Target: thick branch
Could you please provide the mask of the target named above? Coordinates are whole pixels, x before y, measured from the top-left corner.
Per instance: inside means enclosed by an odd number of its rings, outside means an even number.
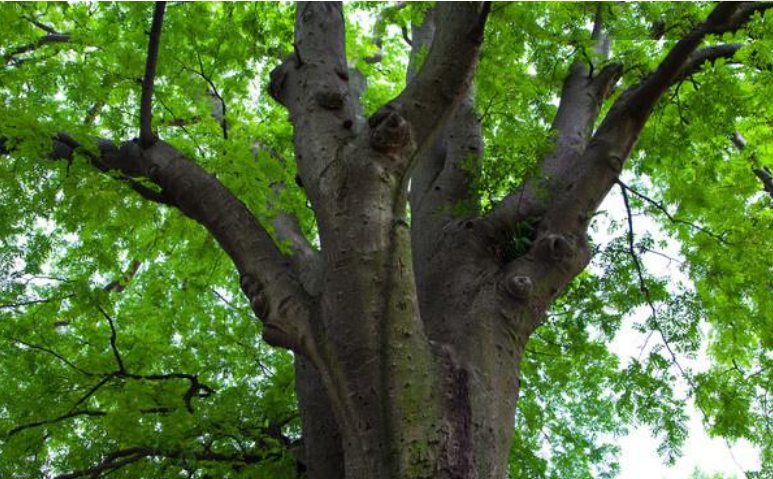
[[[143,148],[147,148],[152,145],[155,139],[152,129],[152,98],[154,86],[160,41],[166,2],[159,0],[155,5],[148,46],[148,51],[146,61],[145,73],[142,85],[140,111],[140,143]]]
[[[590,253],[586,237],[588,224],[593,214],[616,181],[656,103],[691,62],[698,47],[707,35],[737,30],[751,17],[751,12],[760,10],[757,4],[741,3],[720,3],[704,21],[699,24],[673,47],[653,73],[621,94],[585,147],[581,140],[579,151],[547,158],[543,161],[539,174],[510,195],[489,216],[498,234],[499,240],[506,243],[522,222],[535,225],[530,249],[507,264],[505,278],[528,278],[534,310],[543,310],[555,294],[590,262]]]
[[[351,75],[347,65],[346,54],[345,29],[342,4],[338,2],[298,2],[296,9],[294,52],[279,66],[271,72],[269,90],[272,97],[288,109],[294,128],[295,149],[300,178],[316,211],[325,201],[325,194],[319,190],[319,185],[331,165],[336,159],[336,152],[362,129],[364,122],[360,113],[357,91],[361,86],[358,77]]]
[[[673,83],[675,83],[696,73],[702,69],[706,63],[713,64],[717,60],[721,58],[728,59],[732,59],[736,53],[745,45],[741,43],[734,43],[732,44],[722,44],[709,46],[696,51],[690,57],[682,72]]]
[[[490,2],[476,3],[463,3],[441,2],[436,8],[436,20],[437,30],[427,57],[421,69],[399,96],[386,105],[370,119],[371,126],[387,116],[388,112],[393,111],[407,120],[411,127],[414,144],[420,148],[427,142],[433,140],[432,136],[442,130],[458,106],[464,99],[471,85],[477,63],[485,25],[490,9]]]
[[[603,13],[603,5],[598,3],[594,20],[593,29],[590,35],[596,58],[591,58],[586,54],[578,55],[570,67],[562,88],[558,110],[551,126],[551,132],[554,149],[542,160],[537,179],[527,182],[518,190],[506,198],[489,216],[499,227],[512,228],[520,219],[538,215],[544,205],[540,205],[539,197],[545,197],[544,190],[555,190],[563,188],[560,184],[564,178],[572,175],[575,164],[586,148],[604,101],[608,98],[623,71],[622,65],[615,63],[608,64],[594,75],[595,63],[608,58],[611,41],[608,35],[604,32]]]
[[[706,20],[695,27],[671,49],[655,71],[636,85],[629,88],[617,99],[588,145],[574,161],[565,161],[557,177],[557,181],[549,186],[547,199],[538,199],[539,185],[527,183],[523,188],[508,197],[493,217],[511,226],[525,216],[545,215],[551,217],[545,222],[551,227],[582,229],[614,183],[622,169],[655,105],[669,87],[686,73],[689,68],[698,67],[718,54],[729,55],[735,46],[696,50],[707,35],[738,30],[755,12],[770,8],[771,3],[742,2],[738,3],[722,3],[716,6]],[[540,173],[540,177],[550,176],[550,171]]]
[[[292,274],[288,262],[276,246],[270,236],[244,204],[213,176],[208,173],[169,144],[158,140],[149,148],[144,150],[133,140],[118,146],[104,139],[98,143],[98,154],[88,151],[66,134],[58,134],[54,142],[50,158],[72,160],[77,149],[100,171],[115,171],[120,173],[122,179],[145,198],[178,208],[181,212],[205,226],[233,260],[242,277],[242,287],[251,302],[253,309],[264,324],[264,338],[271,344],[302,352],[308,352],[311,340],[308,330],[309,299]],[[0,138],[0,153],[10,153],[7,142]]]
[[[56,43],[69,43],[71,39],[70,34],[56,33],[49,33],[32,43],[20,46],[12,49],[4,55],[4,63],[7,64],[13,60],[16,56],[33,51],[45,45]]]

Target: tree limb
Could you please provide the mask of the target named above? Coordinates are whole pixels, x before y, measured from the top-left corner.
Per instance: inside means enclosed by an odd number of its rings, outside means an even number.
[[[451,116],[462,101],[471,85],[477,63],[485,25],[490,9],[490,3],[461,3],[443,2],[437,5],[436,17],[437,29],[427,57],[421,69],[399,95],[380,109],[369,121],[372,128],[390,113],[394,112],[403,117],[410,124],[414,143],[419,149],[428,142],[434,141],[433,136],[444,129]]]
[[[690,56],[689,60],[684,67],[682,72],[672,83],[676,83],[696,73],[702,69],[706,63],[714,64],[715,61],[721,58],[730,59],[745,45],[741,43],[733,43],[731,44],[722,44],[709,46],[696,51]]]
[[[594,75],[596,59],[579,54],[570,67],[569,72],[563,84],[557,111],[551,126],[551,131],[554,148],[542,161],[536,180],[528,180],[517,190],[507,197],[490,213],[489,218],[500,227],[511,228],[519,219],[539,215],[542,207],[539,203],[540,189],[554,190],[561,186],[550,184],[560,182],[564,176],[570,175],[575,163],[585,150],[604,101],[608,98],[623,72],[622,64],[610,62]],[[597,4],[591,36],[594,51],[599,60],[607,60],[611,44],[611,40],[604,30],[603,5]]]
[[[541,170],[540,178],[553,176],[557,179],[546,188],[551,192],[546,200],[540,200],[538,193],[540,186],[532,181],[509,196],[492,216],[510,226],[525,216],[544,216],[543,220],[548,227],[558,227],[583,228],[618,177],[655,105],[669,87],[691,66],[699,66],[713,56],[728,53],[736,47],[696,50],[707,35],[734,31],[742,27],[754,13],[772,7],[773,3],[738,2],[719,3],[705,20],[696,26],[672,47],[654,72],[619,96],[580,156],[565,161],[558,174],[550,175],[550,171]]]
[[[140,144],[143,148],[147,148],[152,145],[155,140],[155,136],[152,130],[152,99],[160,42],[160,38],[162,29],[166,3],[165,1],[157,1],[155,5],[148,46],[148,51],[146,60],[145,73],[142,85],[140,108]]]
[[[49,33],[41,37],[36,41],[32,43],[12,48],[9,52],[4,55],[4,63],[7,64],[11,62],[16,56],[33,51],[45,45],[56,43],[68,43],[71,41],[71,37],[68,33]]]
[[[245,205],[219,181],[168,143],[158,140],[149,148],[142,150],[136,141],[125,142],[118,146],[107,140],[98,141],[98,154],[83,147],[67,134],[58,133],[54,141],[49,158],[71,160],[77,151],[85,156],[93,166],[103,172],[114,171],[120,173],[120,178],[146,199],[174,207],[206,227],[234,262],[242,278],[242,287],[258,317],[264,322],[264,338],[271,344],[303,353],[309,353],[312,340],[308,323],[310,298],[297,281],[288,264],[288,259],[282,255],[271,237]],[[0,138],[0,155],[12,152],[5,139]]]
[[[364,121],[357,95],[357,78],[351,74],[347,64],[344,20],[342,4],[338,2],[298,2],[296,9],[294,51],[270,75],[269,95],[288,109],[294,128],[295,149],[300,179],[316,212],[321,209],[327,196],[319,190],[319,183],[335,159],[335,153],[362,129]]]

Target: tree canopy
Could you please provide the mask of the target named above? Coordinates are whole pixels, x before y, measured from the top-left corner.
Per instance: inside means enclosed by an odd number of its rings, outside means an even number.
[[[303,472],[296,460],[302,436],[295,395],[292,353],[266,345],[230,258],[205,228],[176,210],[147,200],[159,192],[152,181],[94,161],[97,137],[117,141],[140,137],[142,95],[154,6],[150,3],[6,3],[0,6],[0,345],[0,477],[145,477],[292,478]],[[605,221],[602,210],[591,236],[592,266],[571,283],[526,346],[510,466],[511,478],[612,478],[618,469],[616,438],[637,425],[646,425],[659,437],[664,461],[675,461],[686,438],[687,410],[694,402],[709,433],[733,441],[745,438],[760,450],[763,470],[748,472],[762,478],[773,471],[773,420],[769,400],[773,378],[773,60],[773,21],[760,6],[743,26],[710,35],[690,68],[682,73],[655,108],[617,185],[625,221]],[[218,179],[267,227],[285,253],[293,246],[276,235],[278,220],[290,213],[299,220],[301,233],[318,247],[316,219],[297,175],[293,130],[286,111],[269,93],[270,72],[293,51],[294,5],[286,3],[170,3],[166,6],[155,74],[151,119],[157,134]],[[477,208],[490,211],[523,181],[534,176],[538,159],[555,147],[550,129],[565,79],[578,58],[599,72],[621,65],[612,99],[656,70],[669,50],[715,7],[709,3],[515,3],[492,4],[475,80],[475,112],[481,120],[485,155],[472,200]],[[368,117],[405,88],[413,24],[420,24],[431,3],[346,3],[347,61],[368,81],[361,102]],[[649,345],[623,362],[609,347],[632,310],[647,318],[635,325]],[[648,270],[648,258],[664,255],[668,243],[678,245],[679,257],[669,263],[687,279],[678,282],[672,272]],[[532,245],[531,224],[521,222],[512,232],[512,256]],[[592,26],[599,15],[612,42],[610,53],[601,50]],[[76,154],[51,157],[52,137]],[[704,353],[711,366],[698,370],[687,365]],[[640,226],[657,223],[664,237]],[[471,205],[463,202],[455,207],[460,216]]]

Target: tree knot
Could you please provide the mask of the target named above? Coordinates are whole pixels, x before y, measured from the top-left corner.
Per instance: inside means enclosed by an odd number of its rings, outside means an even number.
[[[327,86],[317,91],[314,95],[314,101],[321,107],[328,110],[340,110],[344,105],[347,95],[346,91],[333,87]]]
[[[537,239],[536,250],[537,256],[541,258],[552,262],[561,263],[567,262],[574,258],[576,251],[575,239],[572,235],[546,234]]]
[[[298,60],[299,56],[294,53],[292,53],[279,65],[270,72],[269,79],[268,92],[273,99],[284,106],[287,106],[284,100],[284,91],[290,66],[295,65],[296,69],[300,64]]]
[[[523,300],[528,299],[531,294],[533,287],[532,281],[530,277],[521,275],[507,275],[503,285],[506,292],[515,299]]]
[[[411,130],[408,122],[394,106],[387,105],[372,116],[368,121],[370,128],[370,141],[374,149],[381,152],[395,152],[403,149],[411,144]]]
[[[269,313],[269,304],[268,299],[264,291],[264,286],[255,276],[248,274],[244,274],[241,278],[241,288],[249,300],[253,310],[260,319],[265,321]]]

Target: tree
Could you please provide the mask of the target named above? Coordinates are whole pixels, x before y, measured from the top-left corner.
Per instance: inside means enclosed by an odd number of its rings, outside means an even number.
[[[770,463],[771,295],[771,37],[768,2],[664,4],[336,4],[158,4],[3,4],[0,138],[2,195],[2,285],[0,429],[4,430],[0,471],[4,477],[211,477],[406,478],[607,477],[615,473],[613,436],[633,423],[649,424],[663,437],[662,453],[673,461],[683,440],[686,398],[694,400],[713,434],[752,440]],[[691,285],[676,286],[647,272],[643,255],[659,253],[651,237],[635,230],[635,214],[649,214],[680,246]],[[641,330],[657,343],[624,366],[608,348],[626,310],[647,309]],[[618,186],[628,217],[605,244],[592,240],[600,204]],[[698,373],[679,363],[703,347],[701,324],[709,324],[712,368]],[[375,20],[371,32],[359,25],[366,15]],[[674,388],[678,377],[687,385],[686,396]]]

